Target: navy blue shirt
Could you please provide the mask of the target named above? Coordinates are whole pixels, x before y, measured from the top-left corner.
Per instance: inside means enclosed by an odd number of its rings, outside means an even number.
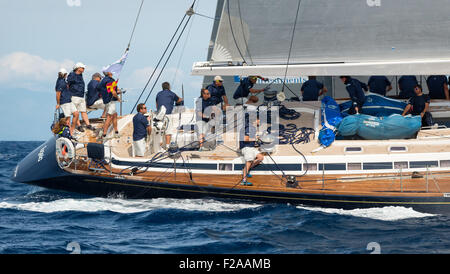
[[[100,81],[95,80],[91,80],[88,84],[87,88],[86,101],[86,105],[89,106],[93,105],[99,98],[100,100],[100,94],[98,89],[97,88],[98,84],[99,86]]]
[[[442,75],[433,75],[428,77],[426,81],[429,91],[429,97],[432,99],[446,99],[445,95],[444,86],[444,85],[448,85],[447,79],[446,76]]]
[[[357,103],[360,107],[364,104],[365,100],[365,96],[362,86],[361,88],[361,83],[358,79],[349,78],[345,84],[350,97],[353,102],[353,103]]]
[[[370,88],[370,92],[379,94],[385,96],[387,87],[391,86],[391,83],[386,76],[372,76],[369,78],[368,85]]]
[[[236,99],[244,97],[245,99],[250,93],[250,89],[253,88],[254,84],[252,83],[248,77],[246,77],[240,81],[240,84],[236,90],[233,96],[234,99],[236,100]]]
[[[61,92],[60,96],[60,100],[59,104],[61,105],[63,104],[70,103],[71,101],[71,94],[69,91],[67,83],[65,79],[66,78],[58,78],[56,82],[55,90]]]
[[[139,112],[133,118],[133,141],[137,141],[142,139],[146,137],[147,135],[147,128],[149,125],[148,119],[143,114]]]
[[[428,95],[424,94],[420,95],[422,96],[415,95],[409,99],[408,104],[410,104],[412,107],[411,114],[414,115],[420,115],[423,111],[425,109],[425,105],[426,103],[430,103],[430,99]]]
[[[216,105],[214,101],[213,102],[212,97],[205,100],[201,97],[196,101],[197,117],[197,119],[195,120],[199,121],[200,119],[205,122],[209,122],[210,118],[206,118],[201,114],[205,114],[205,109],[211,106],[212,106]],[[210,113],[206,113],[208,114],[212,114],[213,112],[211,111]],[[201,113],[200,111],[201,108]]]
[[[306,81],[303,85],[302,84],[301,91],[303,91],[303,101],[317,101],[319,96],[320,91],[324,88],[323,84],[314,79]]]
[[[109,102],[117,100],[118,99],[113,98],[113,95],[110,91],[109,93],[106,85],[115,81],[112,77],[106,76],[100,81],[100,82],[97,87],[97,89],[99,92],[104,104],[108,104]]]
[[[158,107],[157,112],[162,107],[160,106],[165,106],[166,110],[166,114],[171,114],[175,103],[179,100],[179,97],[173,92],[169,90],[163,90],[158,93],[156,97],[156,102]]]
[[[415,94],[414,89],[417,84],[418,84],[417,79],[415,76],[402,76],[398,81],[399,87],[400,85],[400,90],[399,97],[404,99],[408,99],[414,96]]]
[[[215,105],[223,102],[223,101],[222,97],[227,95],[226,94],[225,90],[222,84],[222,86],[216,86],[214,82],[210,85],[206,87],[209,91],[211,95],[211,99]]]
[[[76,73],[72,71],[68,76],[67,78],[67,82],[69,86],[69,89],[73,97],[74,96],[80,97],[84,98],[85,94],[85,83],[82,74],[76,74]]]

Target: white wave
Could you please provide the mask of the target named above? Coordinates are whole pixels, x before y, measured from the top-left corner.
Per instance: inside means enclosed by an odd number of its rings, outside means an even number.
[[[248,204],[226,203],[213,200],[181,199],[169,199],[163,198],[144,200],[104,199],[106,198],[76,199],[72,199],[62,199],[49,202],[38,202],[20,203],[0,202],[0,209],[13,209],[46,213],[69,211],[89,212],[110,211],[120,213],[135,213],[149,211],[157,209],[176,209],[194,211],[206,211],[215,212],[236,211],[248,208],[256,208],[262,206],[255,204]]]
[[[386,221],[395,221],[404,219],[415,218],[423,218],[425,217],[436,216],[432,214],[418,212],[410,208],[403,207],[397,206],[390,206],[378,208],[369,208],[348,210],[340,209],[329,208],[311,207],[297,206],[297,208],[306,210],[322,212],[332,214],[345,215],[357,217],[367,218]]]

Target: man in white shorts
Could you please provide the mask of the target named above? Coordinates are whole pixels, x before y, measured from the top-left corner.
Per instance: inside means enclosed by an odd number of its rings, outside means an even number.
[[[147,111],[146,105],[141,103],[137,105],[137,114],[133,118],[133,141],[134,155],[138,157],[144,157],[146,150],[146,137],[151,134],[151,126],[148,119],[145,115]]]
[[[72,136],[77,123],[77,119],[79,114],[75,106],[71,101],[71,94],[68,88],[67,81],[66,83],[67,71],[63,68],[61,68],[58,73],[58,77],[55,88],[56,94],[56,100],[57,102],[56,109],[61,108],[63,112],[65,117],[69,117],[73,114],[72,126],[71,124],[70,131]]]
[[[99,91],[98,86],[102,78],[101,74],[99,73],[94,73],[92,77],[92,80],[88,83],[86,97],[86,106],[88,109],[92,109],[96,110],[100,109],[104,110],[102,116],[100,117],[104,118],[106,117],[105,104],[104,104]]]
[[[258,165],[263,161],[264,157],[263,153],[262,153],[255,147],[256,143],[256,129],[254,125],[258,123],[258,120],[254,121],[250,121],[250,115],[246,112],[245,117],[243,132],[241,132],[239,145],[240,149],[245,161],[245,164],[243,170],[243,178],[240,185],[250,186],[254,185],[246,180],[252,177],[249,172],[253,168]]]
[[[105,105],[106,119],[105,123],[103,127],[103,131],[102,138],[105,138],[109,127],[112,122],[114,131],[114,137],[119,138],[120,136],[118,131],[117,122],[116,102],[120,102],[120,98],[118,97],[117,90],[117,82],[112,77],[112,72],[104,71],[105,76],[99,84],[99,88],[100,92],[103,102]]]
[[[91,130],[95,130],[90,124],[86,111],[85,90],[85,83],[83,77],[83,73],[85,69],[85,65],[81,63],[76,63],[74,67],[72,72],[67,76],[67,81],[72,97],[71,99],[77,110],[81,114],[82,118],[85,123],[87,128]],[[81,125],[76,128],[83,133],[85,131]]]

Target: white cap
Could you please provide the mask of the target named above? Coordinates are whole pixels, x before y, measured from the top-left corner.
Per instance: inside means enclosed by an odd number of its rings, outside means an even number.
[[[215,76],[214,81],[223,81],[223,80],[221,76]]]
[[[86,67],[83,63],[79,62],[75,64],[73,68],[75,70],[79,68],[86,68]]]
[[[58,72],[62,74],[67,74],[67,70],[64,68],[60,68],[60,70]]]

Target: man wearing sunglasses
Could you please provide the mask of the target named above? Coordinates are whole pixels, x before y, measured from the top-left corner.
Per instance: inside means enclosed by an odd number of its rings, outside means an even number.
[[[137,105],[137,114],[133,118],[133,139],[134,155],[137,157],[144,157],[146,150],[146,137],[151,134],[151,127],[149,122],[147,118],[144,114],[148,113],[145,104],[141,103]]]

